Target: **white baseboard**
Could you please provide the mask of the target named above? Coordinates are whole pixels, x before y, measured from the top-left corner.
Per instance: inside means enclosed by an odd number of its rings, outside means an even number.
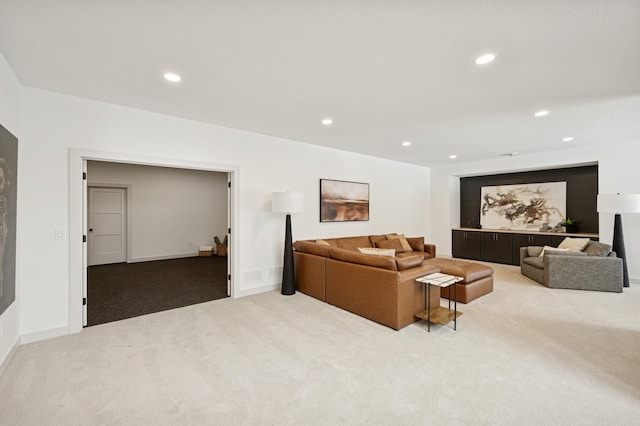
[[[0,376],[1,378],[3,374],[17,350],[19,346],[19,337],[17,337],[15,341],[4,358],[2,362],[0,362]]]
[[[158,256],[138,257],[129,259],[127,263],[134,263],[151,261],[176,259],[188,257],[197,257],[200,253],[196,251],[197,252],[192,252],[180,254],[162,255]]]
[[[242,288],[239,293],[238,297],[243,297],[266,292],[277,290],[281,287],[279,282],[277,283],[267,284],[250,287]]]
[[[68,326],[64,326],[40,331],[21,335],[20,340],[20,344],[25,344],[47,339],[51,338],[58,337],[70,334]]]
[[[640,284],[640,278],[636,278],[630,277],[629,280],[630,284]]]

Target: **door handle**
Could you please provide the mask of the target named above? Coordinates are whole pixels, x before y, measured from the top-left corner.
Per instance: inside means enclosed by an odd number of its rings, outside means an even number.
[[[91,228],[90,227],[89,232],[93,232],[93,229]]]

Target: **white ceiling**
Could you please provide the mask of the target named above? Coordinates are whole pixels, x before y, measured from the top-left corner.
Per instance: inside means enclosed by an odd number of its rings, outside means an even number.
[[[579,146],[640,142],[640,0],[503,0],[396,0],[188,0],[180,1],[140,0],[0,0],[0,50],[24,85],[285,138],[427,166],[493,158],[509,152],[529,153]],[[486,51],[497,54],[494,63],[480,67],[473,60]],[[183,82],[171,84],[161,77],[166,70],[180,74]],[[546,118],[533,118],[533,112],[543,109],[552,111]],[[332,117],[335,125],[325,128],[320,120]],[[413,141],[411,148],[400,147],[403,140]],[[560,141],[566,135],[576,138],[570,143]]]

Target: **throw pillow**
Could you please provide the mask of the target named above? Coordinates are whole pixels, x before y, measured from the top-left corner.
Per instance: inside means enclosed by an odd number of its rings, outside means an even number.
[[[612,249],[610,245],[596,241],[590,241],[587,245],[583,251],[590,256],[597,256],[606,257],[611,253]]]
[[[317,239],[319,240],[316,240],[316,244],[324,245],[329,246],[331,245],[326,241],[321,239]]]
[[[387,239],[391,240],[395,239],[399,240],[401,244],[403,249],[405,252],[409,252],[413,251],[412,247],[411,246],[406,239],[405,235],[403,234],[389,234],[388,236],[387,234]]]
[[[557,248],[549,246],[544,246],[543,249],[538,257],[542,257],[546,254],[561,254],[570,251],[568,248]]]
[[[582,251],[586,247],[590,240],[589,238],[575,238],[567,237],[559,244],[558,248],[561,249],[567,248],[571,251]]]
[[[423,256],[419,255],[413,255],[409,256],[400,258],[396,258],[397,271],[401,271],[421,266],[424,260]]]
[[[424,252],[424,237],[408,237],[406,239],[409,244],[414,251],[417,251]]]
[[[527,253],[528,257],[535,257],[539,256],[543,249],[543,247],[535,246],[530,246],[528,247],[527,248]]]
[[[383,249],[379,248],[363,247],[358,247],[358,250],[360,253],[367,254],[382,256],[391,256],[391,257],[395,256],[395,250],[393,249]]]
[[[405,251],[399,239],[389,239],[391,240],[387,240],[376,242],[376,247],[384,249],[394,249],[396,253],[401,253],[405,252]]]

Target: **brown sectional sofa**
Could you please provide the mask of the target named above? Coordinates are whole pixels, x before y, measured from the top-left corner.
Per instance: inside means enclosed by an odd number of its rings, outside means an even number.
[[[398,248],[398,241],[390,241],[396,234],[348,237],[318,240],[304,240],[294,242],[294,252],[297,289],[303,293],[369,319],[398,330],[417,320],[415,314],[425,309],[425,286],[416,282],[416,278],[435,272],[448,272],[435,262],[436,246],[431,244],[425,244],[423,237],[405,238],[411,247],[411,251],[405,251],[400,248],[394,257],[359,253],[358,248],[367,247],[382,247],[393,246]],[[431,290],[431,307],[440,305],[440,288],[433,286]],[[468,275],[460,275],[471,281],[477,278],[478,273],[467,269]],[[489,277],[490,284],[492,289],[492,277]],[[457,297],[460,301],[460,288]]]

